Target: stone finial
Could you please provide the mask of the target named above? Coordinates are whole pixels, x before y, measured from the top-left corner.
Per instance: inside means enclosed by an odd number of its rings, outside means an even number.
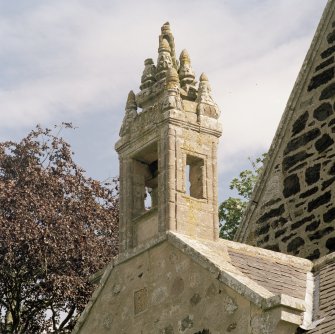
[[[178,88],[180,84],[179,79],[179,77],[177,71],[173,68],[169,68],[166,75],[166,87],[167,89],[172,88]]]
[[[175,68],[172,67],[167,70],[166,77],[166,86],[165,84],[166,91],[165,96],[162,102],[162,110],[164,111],[172,109],[183,110],[182,99],[181,101],[180,93],[180,89],[179,91],[180,86],[179,77],[177,72]]]
[[[131,90],[128,94],[126,105],[126,111],[129,110],[135,110],[135,111],[137,110],[137,106],[136,102],[135,93]]]
[[[167,40],[163,38],[162,40],[161,38],[159,45],[159,50],[158,48],[159,53],[157,63],[157,69],[156,78],[158,81],[165,77],[168,69],[173,67],[173,62],[171,56],[171,49],[169,44]]]
[[[178,69],[178,64],[176,58],[175,52],[175,48],[174,37],[171,31],[169,22],[165,22],[161,28],[161,35],[159,36],[159,40],[161,44],[161,40],[165,39],[168,43],[170,48],[170,53],[172,61],[173,67],[176,69]]]
[[[166,33],[170,33],[171,31],[170,27],[170,23],[169,22],[165,22],[161,28],[161,30],[162,34]]]
[[[161,52],[166,52],[171,53],[171,49],[169,44],[167,40],[164,38],[160,40],[158,52],[160,53]]]
[[[214,101],[211,95],[211,88],[208,79],[207,75],[203,72],[200,77],[200,81],[198,91],[198,95],[196,101],[198,104],[197,109],[198,117],[201,115],[212,117],[217,119],[220,115],[220,111],[217,105]]]
[[[200,82],[207,81],[208,82],[209,81],[207,75],[204,73],[202,73],[200,77]],[[210,88],[209,84],[208,85]]]
[[[189,64],[191,63],[189,54],[187,50],[185,49],[183,49],[180,55],[180,64]]]
[[[142,90],[151,86],[156,80],[155,75],[156,77],[156,68],[152,59],[151,58],[147,58],[144,63],[145,67],[141,78],[141,84],[140,89]]]
[[[181,53],[179,60],[180,60],[179,75],[181,83],[181,86],[187,93],[188,91],[189,86],[195,86],[196,83],[195,78],[195,74],[191,66],[191,61],[188,53],[186,49],[184,49]]]
[[[119,135],[121,137],[125,135],[129,132],[130,125],[137,115],[137,106],[134,92],[131,90],[128,95],[128,96],[125,109],[126,112],[123,120]]]

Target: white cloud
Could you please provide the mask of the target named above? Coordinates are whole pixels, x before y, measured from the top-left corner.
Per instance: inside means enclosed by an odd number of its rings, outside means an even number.
[[[161,25],[169,19],[173,30],[178,54],[184,48],[188,48],[197,76],[204,70],[208,75],[217,101],[222,108],[222,119],[224,130],[220,154],[221,173],[234,169],[242,154],[265,150],[269,145],[324,6],[327,0],[231,0],[223,1],[217,0],[153,1],[66,0],[50,1],[37,0],[26,6],[19,5],[6,11],[6,5],[2,5],[0,16],[0,51],[0,129],[14,129],[55,120],[69,120],[73,117],[92,118],[92,131],[94,131],[94,117],[102,110],[109,110],[113,117],[111,132],[117,132],[123,113],[123,107],[129,89],[138,89],[144,59],[150,57],[157,58],[158,37]]]
[[[223,90],[223,93],[218,95],[217,99],[219,104],[223,106],[222,115],[222,121],[224,129],[223,140],[220,159],[229,162],[236,152],[241,152],[266,151],[271,142],[293,85],[303,58],[308,42],[306,38],[302,38],[281,46],[273,50],[260,58],[246,61],[223,71],[225,79],[229,81],[229,90]],[[228,169],[235,166],[223,165],[223,169]],[[219,78],[214,77],[214,87],[217,82]]]

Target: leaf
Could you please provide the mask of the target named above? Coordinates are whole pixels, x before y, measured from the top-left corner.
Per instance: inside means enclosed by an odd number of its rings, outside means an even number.
[[[73,161],[71,146],[58,136],[63,128],[73,128],[72,123],[63,123],[61,127],[54,127],[55,135],[52,130],[38,126],[18,143],[9,141],[0,143],[0,302],[0,333],[6,317],[13,320],[9,325],[12,333],[35,333],[50,332],[50,325],[56,332],[62,325],[69,332],[74,325],[75,321],[87,302],[93,288],[88,277],[105,266],[118,251],[118,216],[119,212],[117,182],[116,177],[108,186],[86,176],[83,169]],[[59,312],[70,314],[65,323],[60,324]],[[52,308],[54,317],[52,319],[45,316]]]

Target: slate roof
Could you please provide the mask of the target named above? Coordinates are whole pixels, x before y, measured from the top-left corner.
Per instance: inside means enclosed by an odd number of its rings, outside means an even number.
[[[272,295],[286,295],[303,301],[305,300],[307,285],[307,275],[311,270],[313,265],[311,261],[304,259],[239,243],[222,239],[216,241],[200,240],[196,240],[180,234],[170,233],[190,246],[195,250],[202,254],[219,267],[223,269],[227,272],[252,281],[254,286],[258,285]]]
[[[315,328],[308,331],[308,333],[315,334],[335,333],[335,253],[326,256],[317,261],[314,268],[315,272],[315,285],[314,308],[314,324]]]
[[[306,318],[311,318],[311,308],[308,296],[313,294],[312,286],[308,285],[308,277],[313,267],[313,263],[309,260],[300,258],[231,241],[221,239],[214,241],[196,239],[170,231],[164,236],[151,240],[146,244],[133,249],[126,254],[122,254],[115,258],[105,269],[104,273],[100,272],[94,279],[98,286],[77,323],[72,333],[78,333],[90,310],[103,288],[114,267],[134,257],[163,242],[168,242],[213,274],[217,279],[251,302],[264,310],[280,307],[289,310],[294,310],[298,313],[291,314],[290,321],[300,326]]]
[[[232,249],[228,249],[228,253],[231,259],[231,263],[240,270],[244,274],[254,281],[263,286],[274,294],[286,294],[299,299],[305,299],[306,287],[306,269],[286,263],[282,263],[278,261],[246,254]]]

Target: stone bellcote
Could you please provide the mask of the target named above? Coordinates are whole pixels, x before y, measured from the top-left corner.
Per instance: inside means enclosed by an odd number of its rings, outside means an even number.
[[[197,85],[189,56],[186,50],[181,51],[180,62],[176,59],[174,39],[168,22],[162,26],[159,41],[157,65],[152,59],[146,59],[140,86],[140,92],[135,95],[132,90],[128,96],[124,117],[120,132],[120,138],[115,146],[119,155],[120,169],[120,251],[124,252],[166,234],[170,230],[196,238],[214,240],[218,238],[217,191],[217,150],[218,140],[221,135],[221,126],[218,120],[220,112],[211,95],[211,89],[207,76],[203,73]]]

